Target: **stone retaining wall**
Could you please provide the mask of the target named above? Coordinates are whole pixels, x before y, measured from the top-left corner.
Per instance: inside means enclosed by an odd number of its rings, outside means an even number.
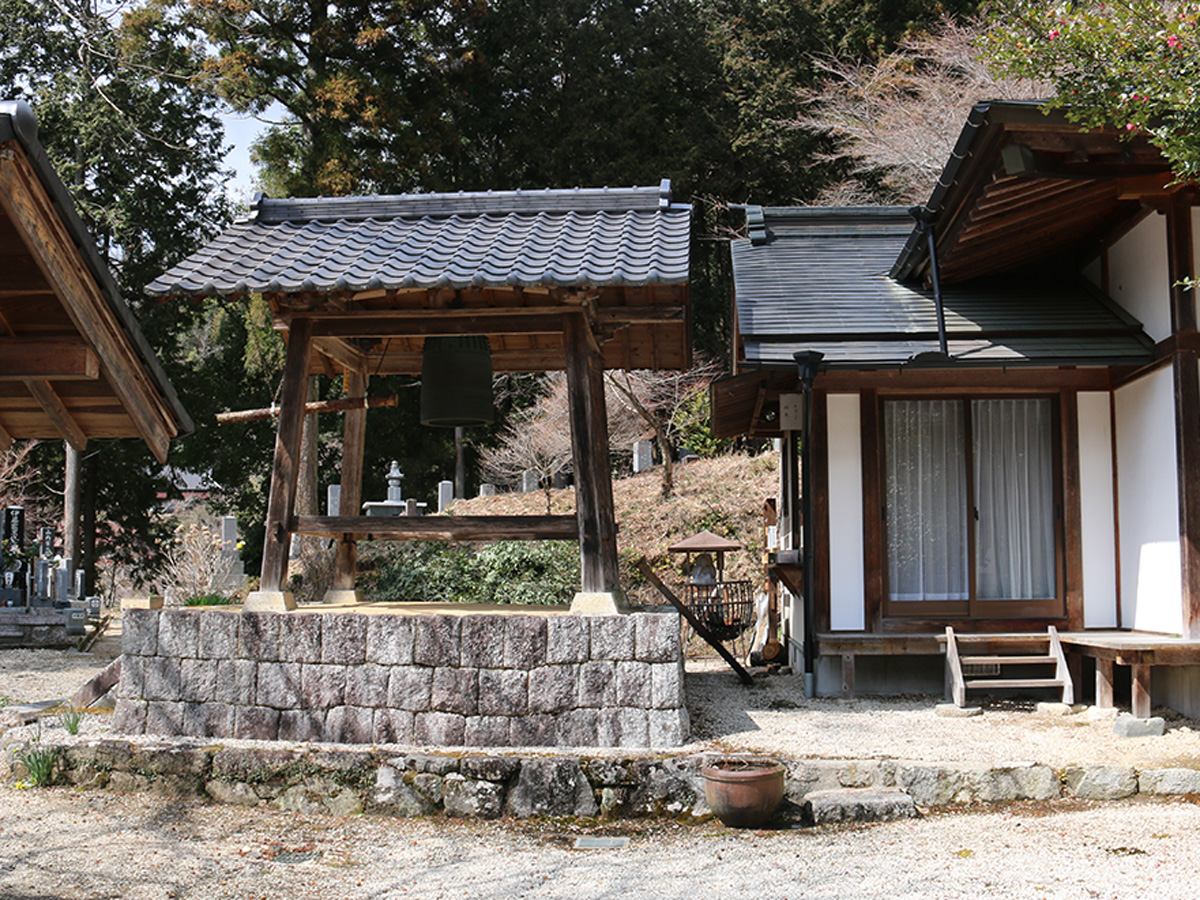
[[[666,757],[591,757],[586,755],[440,754],[342,748],[223,747],[188,739],[165,741],[78,738],[38,745],[55,756],[54,783],[123,791],[147,791],[175,797],[200,797],[223,803],[342,815],[366,812],[398,816],[443,815],[474,818],[558,816],[709,818],[701,771],[716,753]],[[1071,766],[1060,770],[1032,763],[988,767],[892,760],[785,760],[788,793],[778,823],[820,824],[915,815],[916,809],[1025,800],[1052,801],[1060,799],[1119,800],[1136,795],[1200,795],[1200,771],[1184,768],[1145,769],[1117,766]],[[28,778],[19,758],[28,743],[10,745],[7,755],[14,779]]]
[[[410,744],[444,747],[572,746],[577,747],[676,747],[685,741],[688,733],[678,615],[660,613],[594,617],[525,615],[410,616],[340,613],[239,613],[216,609],[126,610],[123,617],[123,666],[113,727],[116,733],[369,744]]]

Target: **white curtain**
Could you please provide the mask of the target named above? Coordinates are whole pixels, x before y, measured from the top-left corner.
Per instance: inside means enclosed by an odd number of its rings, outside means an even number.
[[[884,404],[886,479],[886,520],[888,539],[889,593],[892,602],[966,600],[968,596],[968,532],[963,410],[960,400],[924,400],[920,401],[890,401]]]
[[[976,536],[976,595],[979,600],[1044,599],[1056,596],[1052,443],[1052,407],[1049,399],[972,400],[975,504],[978,516]]]

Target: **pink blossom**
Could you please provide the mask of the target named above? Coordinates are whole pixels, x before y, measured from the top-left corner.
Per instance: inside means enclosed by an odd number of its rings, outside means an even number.
[[[1131,132],[1137,130],[1137,125],[1131,122],[1126,124],[1126,130]]]
[[[1168,47],[1173,50],[1178,48],[1182,42],[1180,38],[1176,35],[1169,35],[1166,40]]]
[[[1054,29],[1049,32],[1048,36],[1049,40],[1055,40],[1060,34],[1060,30]]]

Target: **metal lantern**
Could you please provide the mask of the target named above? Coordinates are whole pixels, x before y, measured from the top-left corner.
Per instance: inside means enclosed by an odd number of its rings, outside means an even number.
[[[494,417],[490,347],[487,336],[447,336],[443,337],[427,337],[424,342],[420,400],[420,422],[425,425],[444,427],[472,426],[490,424]]]

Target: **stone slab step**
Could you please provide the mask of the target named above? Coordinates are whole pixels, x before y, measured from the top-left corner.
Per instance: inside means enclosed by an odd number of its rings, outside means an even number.
[[[804,807],[811,821],[816,825],[834,824],[848,822],[873,822],[916,817],[918,813],[912,797],[903,790],[863,788],[819,791],[813,792],[805,796]]]

